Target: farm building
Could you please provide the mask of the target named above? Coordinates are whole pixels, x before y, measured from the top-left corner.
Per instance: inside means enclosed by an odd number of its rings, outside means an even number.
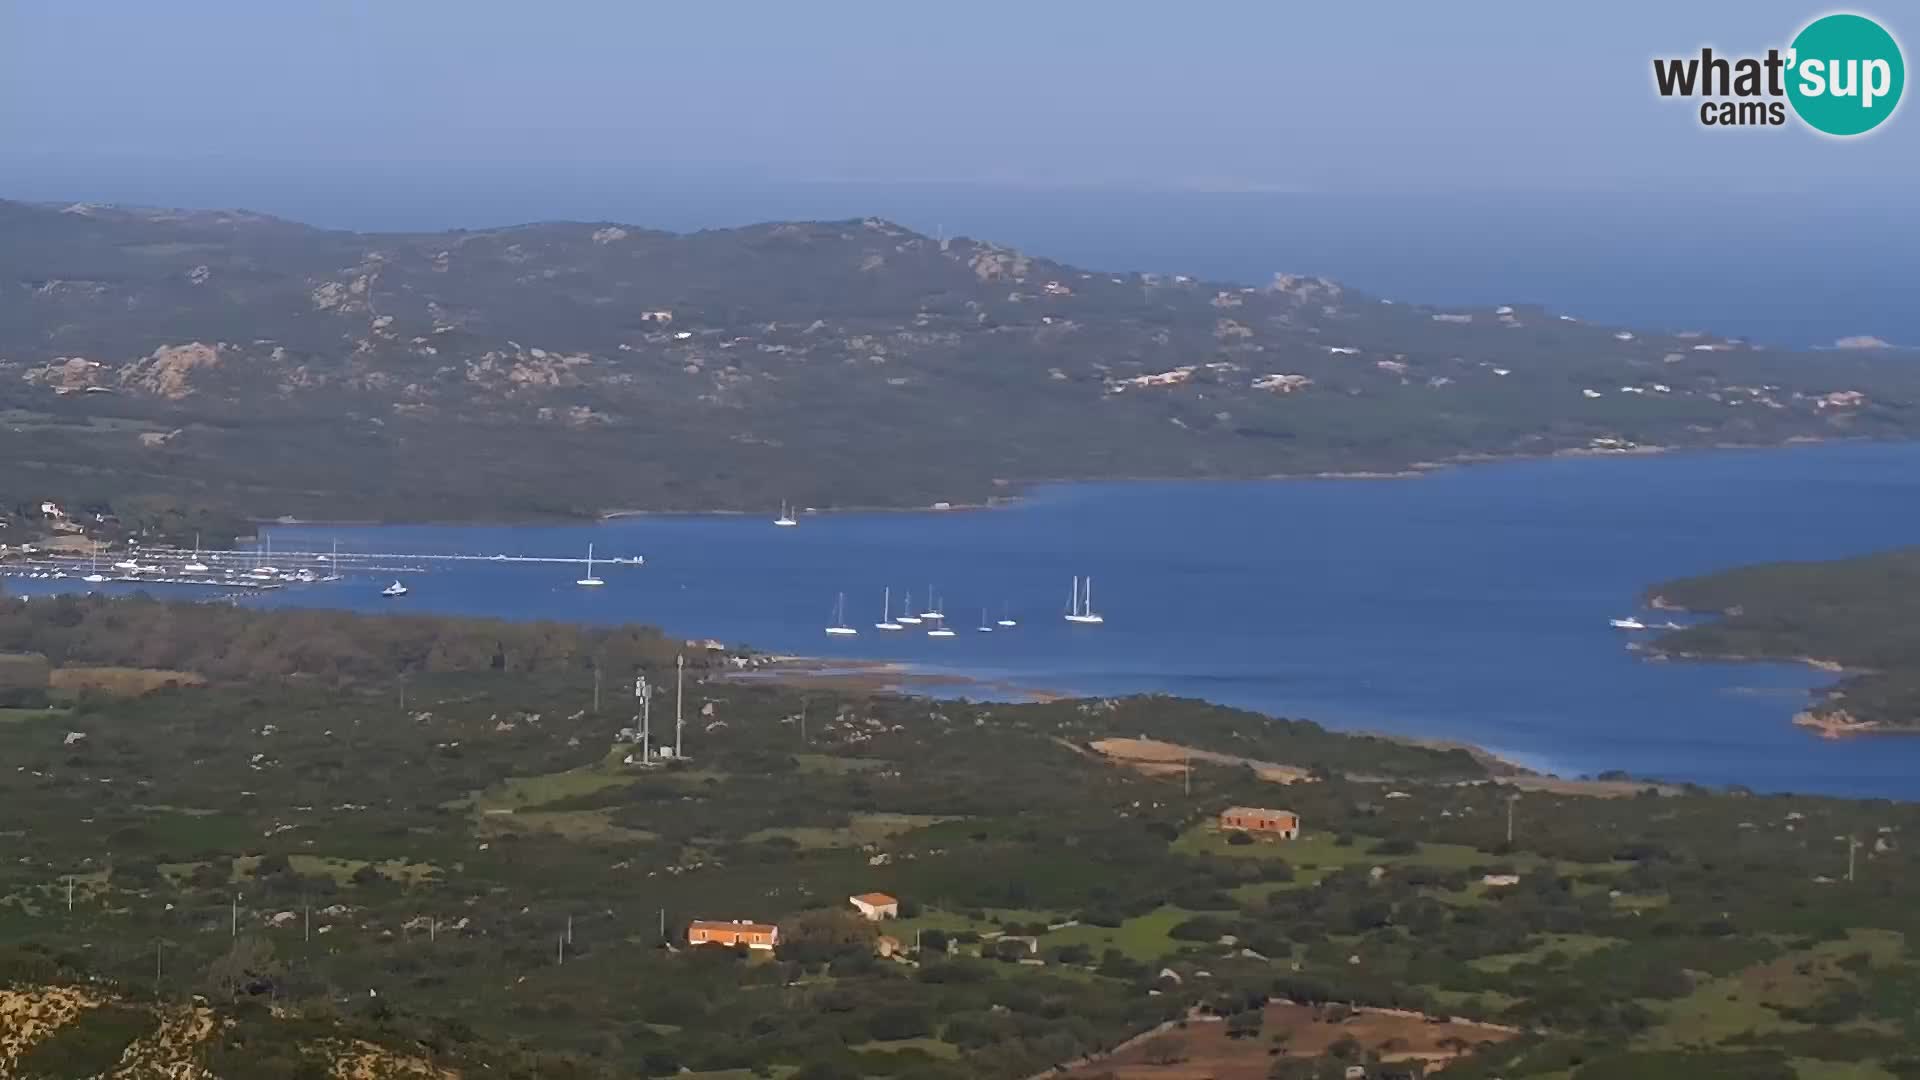
[[[729,946],[744,945],[750,949],[771,950],[778,944],[778,926],[741,920],[729,921],[708,921],[696,920],[690,924],[687,936],[690,945],[715,944]]]
[[[897,918],[899,914],[899,901],[894,897],[880,892],[871,892],[850,897],[849,901],[865,918],[875,921]]]
[[[1291,811],[1237,806],[1224,809],[1219,815],[1219,827],[1224,830],[1265,833],[1276,835],[1286,839],[1296,839],[1299,833],[1299,816]]]

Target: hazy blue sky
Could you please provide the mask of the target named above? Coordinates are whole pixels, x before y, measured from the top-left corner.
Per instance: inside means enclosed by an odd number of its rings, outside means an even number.
[[[1911,185],[1920,172],[1920,119],[1909,102],[1888,129],[1860,141],[1826,141],[1800,130],[1703,130],[1687,105],[1652,95],[1649,57],[1784,44],[1822,5],[1758,0],[1706,3],[1170,3],[1163,0],[698,3],[572,2],[40,2],[0,2],[0,194],[84,176],[95,190],[160,169],[274,171],[294,167],[330,175],[372,163],[391,173],[444,174],[450,165],[793,179],[927,180],[1226,189],[1729,189],[1847,193]],[[1857,8],[1920,41],[1920,12],[1905,5]]]

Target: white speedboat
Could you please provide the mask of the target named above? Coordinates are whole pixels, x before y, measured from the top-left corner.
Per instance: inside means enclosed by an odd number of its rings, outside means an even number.
[[[826,628],[825,632],[830,635],[841,636],[850,636],[857,635],[858,631],[846,623],[844,615],[844,593],[839,593],[836,602],[834,623]]]
[[[394,598],[403,596],[407,594],[409,589],[396,579],[392,584],[381,591],[380,595],[384,597]]]
[[[1635,631],[1648,629],[1647,624],[1635,617],[1630,616],[1623,618],[1616,618],[1609,620],[1609,625],[1617,629]]]
[[[890,586],[883,590],[883,609],[882,620],[874,624],[876,629],[887,631],[899,631],[903,629],[903,625],[893,620],[890,598]]]
[[[113,568],[128,571],[136,571],[140,568],[137,561],[133,559],[126,559],[114,563]]]
[[[587,555],[586,566],[586,573],[584,577],[576,580],[576,585],[586,587],[595,587],[604,585],[604,581],[593,574],[594,552],[594,546],[590,543]]]
[[[1104,620],[1102,616],[1094,612],[1091,606],[1091,581],[1090,576],[1085,581],[1084,596],[1080,578],[1075,577],[1073,583],[1073,592],[1069,611],[1064,617],[1067,621],[1079,624],[1102,624]]]

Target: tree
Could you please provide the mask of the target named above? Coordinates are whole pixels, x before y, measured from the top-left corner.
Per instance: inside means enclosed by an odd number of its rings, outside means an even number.
[[[275,992],[285,970],[275,957],[272,942],[252,934],[235,939],[230,949],[212,962],[207,973],[208,983],[215,992],[226,995],[229,1000],[236,999],[242,991],[252,994]]]
[[[1251,1009],[1233,1014],[1227,1021],[1226,1033],[1228,1037],[1237,1039],[1257,1036],[1262,1029],[1264,1022],[1264,1009]]]

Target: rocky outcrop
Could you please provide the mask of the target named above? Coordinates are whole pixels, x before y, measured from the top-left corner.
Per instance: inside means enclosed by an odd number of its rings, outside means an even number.
[[[123,388],[177,400],[194,393],[192,382],[196,369],[219,367],[221,361],[221,346],[197,342],[181,345],[162,345],[148,356],[125,367],[119,373],[118,382]]]

